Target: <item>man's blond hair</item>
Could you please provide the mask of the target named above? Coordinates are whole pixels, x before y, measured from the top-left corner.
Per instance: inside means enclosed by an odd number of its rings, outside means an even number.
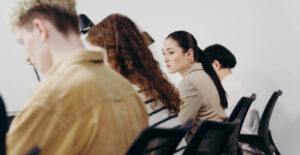
[[[9,23],[12,30],[16,27],[25,27],[32,30],[32,20],[35,18],[43,18],[51,21],[56,28],[63,33],[67,32],[71,29],[77,33],[79,33],[78,20],[76,11],[75,6],[75,0],[16,0],[12,6],[9,16]]]

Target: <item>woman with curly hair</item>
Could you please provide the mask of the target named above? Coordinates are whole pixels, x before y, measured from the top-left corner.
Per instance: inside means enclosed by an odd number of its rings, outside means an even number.
[[[170,83],[162,72],[157,61],[154,58],[148,47],[145,39],[134,22],[127,17],[119,14],[112,14],[90,29],[87,36],[87,41],[93,46],[101,47],[106,49],[106,61],[110,66],[129,80],[137,88],[139,93],[145,101],[150,116],[149,120],[152,125],[165,118],[171,115],[177,114],[179,111],[181,100],[175,87]],[[159,109],[165,109],[160,111]],[[168,120],[167,124],[170,124]]]

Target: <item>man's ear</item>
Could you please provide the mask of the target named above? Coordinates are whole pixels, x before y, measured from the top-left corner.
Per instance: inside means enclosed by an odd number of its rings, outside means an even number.
[[[48,32],[49,34],[48,29],[46,23],[42,20],[36,18],[35,20],[34,18],[32,23],[34,28],[34,31],[36,31],[40,37],[42,41],[45,41],[48,37]]]
[[[217,60],[214,60],[212,64],[212,66],[215,68],[213,69],[220,70],[222,67],[221,63]]]

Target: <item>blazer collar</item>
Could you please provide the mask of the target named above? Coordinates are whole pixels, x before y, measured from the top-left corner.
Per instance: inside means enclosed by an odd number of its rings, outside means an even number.
[[[201,63],[196,63],[192,65],[185,74],[184,76],[186,76],[191,73],[198,70],[203,70],[203,67]]]

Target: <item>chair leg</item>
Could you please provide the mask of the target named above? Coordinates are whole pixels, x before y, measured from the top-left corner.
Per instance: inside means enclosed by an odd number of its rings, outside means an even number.
[[[238,155],[243,155],[243,151],[240,145],[239,144],[237,148],[238,152]]]
[[[236,144],[232,149],[230,152],[232,152],[229,154],[234,155],[243,155],[242,149],[241,148],[239,144]]]

